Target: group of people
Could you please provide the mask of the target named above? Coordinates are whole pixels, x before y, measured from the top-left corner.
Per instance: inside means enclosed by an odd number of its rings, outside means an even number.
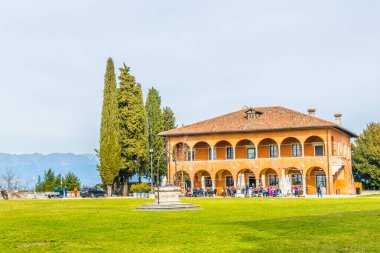
[[[285,193],[283,196],[281,189],[276,186],[264,187],[260,185],[256,187],[254,185],[250,186],[247,184],[243,187],[235,187],[233,186],[221,188],[219,193],[216,188],[209,187],[203,188],[193,188],[193,189],[189,187],[185,189],[184,196],[189,197],[213,197],[219,195],[225,197],[271,197],[290,196],[292,195],[297,197],[298,196],[303,195],[303,190],[298,186],[294,186],[291,193]]]
[[[211,187],[206,187],[208,188],[194,188],[193,190],[190,188],[186,188],[185,192],[185,196],[190,197],[212,197],[216,196],[217,192],[217,190],[216,188],[212,189]]]

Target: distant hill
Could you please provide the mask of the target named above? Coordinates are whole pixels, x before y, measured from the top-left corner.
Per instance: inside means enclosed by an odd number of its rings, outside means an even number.
[[[70,171],[72,172],[80,178],[82,184],[91,186],[101,182],[97,169],[98,159],[96,155],[90,154],[57,153],[54,153],[45,155],[37,153],[31,154],[22,154],[18,155],[14,154],[0,153],[0,175],[2,175],[5,169],[8,168],[12,169],[22,181],[21,184],[27,184],[32,187],[35,183],[33,180],[33,176],[37,177],[39,175],[43,176],[45,170],[52,168],[57,173],[65,174]]]

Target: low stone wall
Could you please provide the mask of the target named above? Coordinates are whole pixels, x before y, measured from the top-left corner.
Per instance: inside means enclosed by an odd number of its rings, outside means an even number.
[[[362,195],[369,195],[376,194],[380,194],[380,190],[363,190],[362,193]]]

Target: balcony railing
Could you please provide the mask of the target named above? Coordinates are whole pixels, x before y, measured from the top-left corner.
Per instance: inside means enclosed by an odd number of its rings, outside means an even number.
[[[292,159],[299,159],[297,160],[304,159],[310,159],[316,158],[314,159],[326,158],[326,156],[300,156],[296,157],[288,157],[264,158],[257,158],[251,159],[247,158],[231,159],[227,159],[207,160],[192,160],[180,161],[178,160],[175,162],[180,163],[189,163],[193,162],[193,163],[212,162],[227,162],[246,161],[252,161],[269,160],[273,160]],[[337,156],[331,156],[330,157],[339,158],[343,158],[345,157]]]

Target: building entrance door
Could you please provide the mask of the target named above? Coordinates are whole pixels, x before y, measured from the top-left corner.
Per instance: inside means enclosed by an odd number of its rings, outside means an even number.
[[[234,184],[233,177],[231,176],[226,176],[226,187],[230,187],[235,185]]]
[[[320,186],[326,187],[326,176],[324,175],[316,175],[316,189],[319,185]]]
[[[256,181],[255,177],[251,176],[247,179],[249,179],[249,186],[253,187],[254,189],[256,186]]]

